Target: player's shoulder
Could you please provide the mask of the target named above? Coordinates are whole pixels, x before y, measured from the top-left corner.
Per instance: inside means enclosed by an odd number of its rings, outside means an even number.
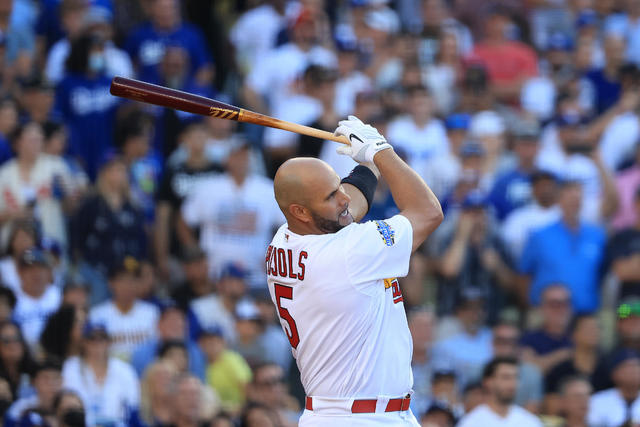
[[[344,228],[341,232],[346,230],[345,234],[346,236],[362,234],[370,234],[376,236],[375,231],[379,234],[387,246],[393,246],[394,243],[399,231],[406,229],[411,229],[411,223],[406,217],[400,214],[397,214],[392,217],[384,219],[376,219],[367,221],[360,223],[355,223]]]

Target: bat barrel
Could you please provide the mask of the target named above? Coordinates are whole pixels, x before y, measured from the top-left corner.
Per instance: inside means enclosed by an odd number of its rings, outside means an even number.
[[[110,87],[110,93],[115,96],[123,97],[128,99],[183,111],[195,114],[215,117],[233,120],[237,120],[238,116],[240,112],[240,108],[204,97],[181,91],[137,80],[120,77],[114,77]]]

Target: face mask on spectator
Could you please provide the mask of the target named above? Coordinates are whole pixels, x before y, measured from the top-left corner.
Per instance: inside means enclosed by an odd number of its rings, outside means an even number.
[[[70,409],[62,414],[62,420],[65,425],[69,427],[85,427],[85,411],[78,409]]]
[[[103,71],[105,67],[105,60],[104,55],[100,52],[92,52],[89,57],[89,70],[95,73],[98,73]]]

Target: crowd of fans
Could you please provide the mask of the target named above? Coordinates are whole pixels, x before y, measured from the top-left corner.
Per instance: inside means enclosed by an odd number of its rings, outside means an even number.
[[[0,0],[0,373],[0,412],[5,426],[295,426],[305,402],[296,365],[265,285],[264,254],[274,229],[285,221],[273,198],[272,176],[279,165],[290,156],[318,156],[344,177],[354,165],[352,159],[335,154],[336,144],[282,131],[123,101],[108,94],[112,76],[130,77],[218,99],[294,122],[331,131],[350,113],[375,126],[432,188],[442,203],[446,220],[412,258],[409,276],[400,280],[413,339],[414,394],[410,405],[423,426],[545,425],[614,427],[640,425],[640,0],[122,0]],[[367,218],[380,219],[398,212],[382,180]]]

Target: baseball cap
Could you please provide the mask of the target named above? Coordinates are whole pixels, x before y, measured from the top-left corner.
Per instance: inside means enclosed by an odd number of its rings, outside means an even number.
[[[137,276],[140,272],[140,263],[138,259],[131,255],[127,255],[117,262],[109,269],[108,276],[109,279],[112,279],[121,274],[126,273],[131,274]]]
[[[442,379],[455,379],[456,377],[456,371],[451,368],[441,368],[434,370],[434,371],[432,375],[432,382]]]
[[[30,266],[38,265],[46,267],[50,267],[50,263],[48,258],[44,251],[38,248],[32,248],[24,251],[20,256],[18,264],[23,267]]]
[[[464,157],[468,157],[477,156],[477,157],[485,155],[486,151],[484,147],[481,143],[476,141],[471,140],[469,141],[465,141],[461,146],[459,150],[460,156]]]
[[[587,26],[596,26],[598,23],[598,14],[594,10],[590,9],[582,9],[579,13],[576,19],[575,24],[578,29],[581,29]]]
[[[533,141],[537,141],[540,135],[540,127],[538,123],[534,121],[529,120],[525,121],[522,121],[515,126],[513,133],[516,138],[520,140]]]
[[[485,207],[487,204],[487,199],[484,193],[479,190],[475,189],[469,192],[465,197],[461,205],[461,209],[472,209]]]
[[[557,179],[556,175],[552,172],[547,170],[541,169],[537,169],[532,172],[530,179],[532,184],[534,184],[539,181],[542,180],[547,179],[555,181],[557,181]]]
[[[581,125],[589,122],[589,118],[583,115],[577,110],[569,110],[564,112],[557,115],[554,119],[556,126],[560,128]]]
[[[198,332],[198,339],[199,339],[206,336],[213,336],[220,337],[224,338],[224,334],[222,329],[220,326],[216,325],[209,325],[207,326],[201,327]]]
[[[485,291],[477,287],[464,287],[457,292],[457,302],[456,306],[459,307],[464,305],[469,302],[484,301],[487,295]]]
[[[241,266],[236,263],[227,263],[223,268],[220,275],[220,278],[224,278],[228,277],[232,278],[245,279],[248,274],[246,270]]]
[[[451,425],[454,425],[456,421],[456,418],[449,406],[444,402],[437,400],[433,400],[429,406],[427,410],[424,415],[425,416],[436,413],[443,413],[449,418]]]
[[[617,309],[617,314],[619,319],[624,319],[636,316],[640,316],[640,297],[631,295],[621,299],[620,303]]]
[[[110,24],[113,19],[113,15],[112,11],[108,8],[104,6],[95,4],[90,6],[84,17],[83,21],[84,25],[89,26],[99,24]]]
[[[123,163],[124,161],[123,157],[114,149],[107,149],[100,157],[98,164],[98,170],[101,171],[112,165],[114,163],[118,162]]]
[[[476,137],[492,136],[502,134],[505,130],[505,125],[503,119],[494,111],[486,110],[488,111],[482,111],[474,115],[471,120],[470,129],[470,134]]]
[[[462,113],[453,113],[446,117],[445,121],[445,125],[446,129],[451,130],[465,130],[469,129],[471,118],[470,114]]]
[[[342,37],[335,37],[335,43],[336,49],[340,52],[358,52],[358,40],[354,37],[344,36]]]
[[[260,313],[258,308],[253,301],[248,299],[244,299],[236,305],[235,313],[237,320],[260,320]]]
[[[192,245],[183,248],[181,252],[180,257],[181,262],[186,263],[190,263],[195,261],[200,260],[206,257],[206,252],[197,245]]]
[[[636,360],[640,361],[640,354],[634,350],[628,349],[621,349],[613,353],[610,359],[609,365],[610,371],[609,369],[610,374],[614,372],[617,368],[625,362],[629,360]]]
[[[569,36],[564,33],[560,32],[554,32],[549,36],[546,47],[548,51],[550,50],[571,51],[573,48],[573,41]]]
[[[100,336],[104,337],[109,338],[109,334],[105,324],[100,322],[91,321],[87,321],[83,328],[82,334],[84,338],[87,338],[96,336]]]
[[[396,19],[397,17],[388,11],[381,9],[375,9],[367,12],[364,19],[365,23],[369,28],[391,34],[398,32],[398,22]]]

